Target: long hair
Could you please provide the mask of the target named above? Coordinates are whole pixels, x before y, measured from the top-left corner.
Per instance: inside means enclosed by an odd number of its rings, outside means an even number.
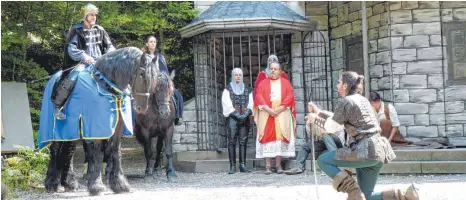
[[[141,50],[135,47],[125,47],[105,54],[99,59],[95,65],[96,69],[100,70],[105,76],[111,80],[121,88],[126,88],[127,85],[132,83],[135,78],[140,75],[136,73],[141,68],[146,70],[142,74],[149,85],[153,85],[156,81],[157,71],[157,67],[155,62],[153,62],[146,57]]]
[[[157,38],[155,36],[151,35],[150,35],[146,37],[144,41],[145,41],[143,47],[142,46],[141,51],[143,51],[145,53],[149,53],[149,49],[148,49],[147,45],[146,45],[149,40],[149,39],[154,38],[156,41],[157,43]],[[154,55],[157,55],[159,51],[157,48],[155,48],[154,53]]]
[[[346,71],[341,74],[342,79],[342,83],[348,85],[348,95],[356,94],[362,94],[363,91],[364,77],[363,75],[358,75],[356,72],[352,71]]]

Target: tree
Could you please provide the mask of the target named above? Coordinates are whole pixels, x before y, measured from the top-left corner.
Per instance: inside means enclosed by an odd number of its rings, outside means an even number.
[[[22,2],[8,1],[2,3],[1,11],[2,21],[1,41],[2,69],[1,73],[2,81],[13,82],[26,82],[27,86],[33,126],[33,130],[37,131],[43,90],[48,79],[41,81],[34,81],[45,77],[58,71],[62,65],[65,36],[70,27],[74,24],[79,23],[83,16],[78,10],[89,2],[65,2],[61,1],[43,2]],[[116,48],[130,46],[143,47],[146,35],[155,35],[158,39],[158,47],[165,56],[168,62],[169,68],[177,70],[176,86],[183,94],[186,99],[192,98],[194,94],[194,82],[192,45],[190,39],[182,39],[178,30],[193,20],[197,13],[193,8],[193,2],[91,2],[99,8],[99,16],[97,22],[107,30]]]

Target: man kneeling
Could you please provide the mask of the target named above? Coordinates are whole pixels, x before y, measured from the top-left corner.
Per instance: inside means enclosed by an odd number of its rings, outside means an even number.
[[[344,135],[344,132],[333,134],[325,133],[321,136],[321,140],[315,140],[314,143],[316,158],[317,159],[320,155],[328,150],[329,151],[335,150],[342,147],[342,143],[340,137]],[[312,142],[307,142],[301,146],[301,149],[298,153],[296,157],[296,166],[293,168],[285,171],[284,174],[291,175],[300,174],[304,172],[305,168],[306,161],[309,154],[312,153]],[[313,128],[314,132],[317,130]],[[318,134],[316,133],[310,133],[313,134]],[[324,132],[323,130],[320,131]]]

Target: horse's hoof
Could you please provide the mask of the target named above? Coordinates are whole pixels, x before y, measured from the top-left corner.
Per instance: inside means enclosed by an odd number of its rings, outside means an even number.
[[[75,192],[78,188],[78,183],[76,182],[77,183],[69,184],[62,187],[64,187],[64,191],[67,192]]]
[[[126,193],[130,192],[130,188],[129,184],[126,179],[123,175],[118,175],[120,176],[117,176],[112,179],[110,179],[110,187],[114,193],[118,193],[116,194],[122,193]]]
[[[166,177],[167,175],[167,181],[170,182],[176,182],[174,183],[178,182],[178,178],[174,170],[173,171],[167,172]]]
[[[45,188],[48,193],[53,193],[57,192],[58,188],[58,185],[45,185]]]
[[[167,176],[167,182],[172,183],[178,183],[179,182],[179,178],[175,176],[173,177]]]
[[[50,188],[46,188],[47,193],[51,193],[52,194],[56,192],[57,190],[58,189]]]
[[[156,168],[155,170],[154,168],[153,175],[154,176],[160,176],[162,172],[162,169],[160,168]]]
[[[64,188],[65,192],[72,192],[76,191],[79,186],[78,180],[74,177],[69,178],[66,182],[62,183],[62,184]]]
[[[176,178],[177,176],[175,171],[169,171],[171,172],[167,172],[167,177],[172,177]]]
[[[77,190],[77,188],[68,187],[64,187],[65,192],[76,192]]]
[[[155,170],[153,169],[146,169],[145,172],[145,176],[148,177],[152,176],[153,175]]]
[[[98,183],[91,185],[88,189],[91,196],[96,196],[100,195],[104,192],[106,188],[105,187],[102,183]]]

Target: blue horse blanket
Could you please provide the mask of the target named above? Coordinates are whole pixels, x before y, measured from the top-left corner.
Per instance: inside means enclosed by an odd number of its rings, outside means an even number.
[[[80,71],[75,87],[70,96],[65,106],[64,111],[66,115],[66,120],[57,120],[53,115],[54,109],[54,105],[51,99],[52,90],[57,79],[61,77],[62,71],[55,73],[48,82],[44,91],[41,108],[38,143],[39,149],[46,147],[52,141],[72,141],[80,139],[90,140],[99,139],[109,139],[115,132],[116,126],[119,120],[123,120],[125,126],[124,135],[132,135],[133,131],[131,99],[127,93],[123,92],[117,95],[111,93],[97,83],[94,76],[89,69]],[[96,74],[100,75],[100,79],[106,79],[97,70]],[[114,84],[110,83],[116,91],[120,91]]]

